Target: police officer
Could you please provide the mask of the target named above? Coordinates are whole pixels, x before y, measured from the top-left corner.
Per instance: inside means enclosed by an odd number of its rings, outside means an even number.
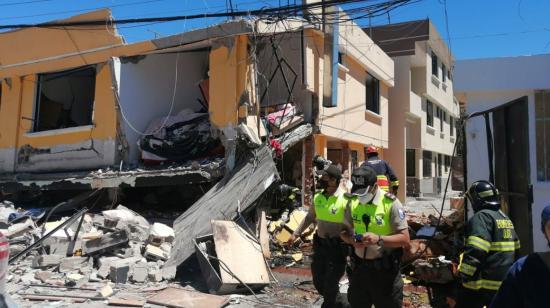
[[[492,308],[529,308],[546,307],[549,305],[548,296],[550,289],[550,251],[533,253],[516,261],[509,270],[500,288],[491,305]],[[541,214],[541,228],[550,248],[550,202],[543,210]]]
[[[384,160],[379,159],[378,150],[376,146],[371,145],[366,148],[366,152],[367,160],[360,167],[368,166],[372,167],[375,171],[377,175],[377,181],[378,187],[386,191],[390,191],[390,185],[391,187],[391,191],[393,195],[397,195],[398,190],[399,186],[399,182],[397,177],[392,169],[388,163]]]
[[[352,172],[352,196],[347,198],[344,216],[344,222],[345,228],[341,235],[343,241],[353,246],[351,278],[348,293],[348,300],[352,307],[359,308],[375,306],[376,307],[390,307],[401,308],[403,300],[403,283],[400,270],[400,261],[402,253],[402,247],[409,246],[409,239],[408,226],[402,206],[395,196],[382,190],[377,184],[377,173],[372,167],[361,167]]]
[[[465,248],[459,267],[459,273],[462,283],[457,302],[457,307],[481,307],[488,306],[499,288],[508,270],[515,260],[520,244],[512,222],[500,209],[501,204],[499,192],[492,183],[483,180],[474,182],[468,190],[466,194],[473,207],[474,215],[469,221],[466,229]]]
[[[347,300],[339,294],[339,282],[345,270],[346,260],[346,249],[339,236],[342,229],[342,223],[345,203],[343,195],[335,195],[342,175],[340,169],[335,165],[329,165],[326,169],[317,172],[322,176],[318,182],[319,186],[322,190],[314,195],[314,204],[309,210],[307,215],[290,238],[288,243],[291,245],[312,223],[317,222],[317,230],[314,236],[313,247],[313,258],[311,266],[313,282],[316,289],[323,297],[322,308],[335,307],[343,307],[347,306]]]

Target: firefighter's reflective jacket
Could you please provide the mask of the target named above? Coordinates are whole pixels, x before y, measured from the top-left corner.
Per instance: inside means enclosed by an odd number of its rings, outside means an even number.
[[[520,244],[512,222],[501,210],[484,209],[479,211],[469,220],[466,232],[465,245],[465,249],[460,261],[459,270],[463,286],[470,289],[477,290],[483,289],[496,291],[500,287],[501,283],[510,267],[515,261]]]
[[[398,188],[399,182],[397,177],[392,169],[386,161],[382,160],[377,157],[371,157],[362,164],[361,167],[368,166],[373,168],[377,174],[377,183],[379,187],[385,191],[389,191],[390,186],[393,188]]]

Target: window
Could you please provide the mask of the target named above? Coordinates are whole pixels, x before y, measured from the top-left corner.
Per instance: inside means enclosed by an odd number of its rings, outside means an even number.
[[[443,132],[444,130],[444,124],[446,117],[446,112],[444,112],[441,108],[440,111],[440,131]]]
[[[442,65],[442,81],[445,82],[446,82],[447,76],[447,70],[445,65],[443,63]]]
[[[536,139],[537,173],[537,179],[540,181],[550,181],[550,91],[540,91],[535,94],[535,109]]]
[[[354,150],[351,151],[351,156],[352,170],[356,169],[358,166],[358,152]]]
[[[451,70],[449,70],[451,69],[447,70],[447,79],[452,80]]]
[[[427,125],[431,127],[433,127],[434,118],[433,111],[433,104],[431,101],[427,100],[427,110],[426,108],[427,116]]]
[[[439,77],[438,63],[438,59],[435,53],[432,51],[431,55],[432,63],[432,75]]]
[[[442,176],[443,172],[443,156],[442,154],[438,154],[437,157],[437,161],[438,171],[437,176],[440,177]]]
[[[36,110],[35,108],[34,128],[34,132],[73,127],[83,126],[92,124],[92,116],[95,91],[95,67],[87,67],[55,73],[41,74],[38,76]]]
[[[416,175],[416,166],[415,149],[407,149],[406,152],[406,169],[407,177],[415,177]]]
[[[454,118],[452,116],[449,118],[450,126],[450,136],[454,136]]]
[[[338,63],[342,65],[344,65],[344,56],[342,52],[338,52]]]
[[[366,89],[366,109],[375,113],[378,114],[380,113],[379,98],[380,93],[379,90],[379,80],[368,73],[367,72]]]
[[[428,151],[423,151],[423,177],[432,177],[432,152]]]
[[[445,159],[444,163],[445,161],[444,167],[445,165],[445,172],[449,172],[450,164],[451,164],[451,160],[450,156],[446,155],[445,156],[444,160]]]

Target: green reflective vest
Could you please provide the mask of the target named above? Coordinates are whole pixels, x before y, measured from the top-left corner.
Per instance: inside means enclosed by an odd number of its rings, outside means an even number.
[[[381,236],[392,234],[391,220],[390,218],[392,205],[394,200],[385,196],[384,196],[378,204],[368,203],[370,204],[360,204],[357,198],[348,199],[350,202],[354,230],[356,234],[363,234],[368,231]],[[368,229],[365,223],[367,221],[369,222]]]
[[[315,212],[317,220],[319,220],[336,223],[342,223],[344,218],[345,206],[346,204],[343,196],[331,196],[327,198],[322,192],[320,192],[315,194],[314,198],[314,202]]]

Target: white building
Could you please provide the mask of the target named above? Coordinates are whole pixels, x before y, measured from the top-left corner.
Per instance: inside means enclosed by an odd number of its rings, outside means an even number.
[[[491,144],[494,148],[493,162],[495,183],[503,195],[504,205],[514,223],[522,241],[523,252],[547,250],[546,240],[541,232],[540,215],[542,208],[550,202],[550,55],[528,56],[482,59],[458,61],[456,65],[455,90],[460,100],[466,104],[467,114],[490,110],[487,116],[493,142],[487,144],[487,130],[484,115],[477,116],[468,120],[466,124],[467,152],[467,163],[466,180],[468,185],[478,179],[490,179],[490,158],[488,154]]]
[[[437,194],[442,192],[450,169],[453,147],[456,140],[456,123],[459,116],[459,106],[453,95],[453,77],[451,73],[454,60],[451,53],[435,27],[429,19],[425,19],[364,29],[373,39],[395,62],[395,86],[390,89],[389,120],[390,124],[389,135],[389,149],[384,154],[384,158],[388,160],[395,171],[403,187],[399,197],[403,200],[405,190],[408,195]]]

